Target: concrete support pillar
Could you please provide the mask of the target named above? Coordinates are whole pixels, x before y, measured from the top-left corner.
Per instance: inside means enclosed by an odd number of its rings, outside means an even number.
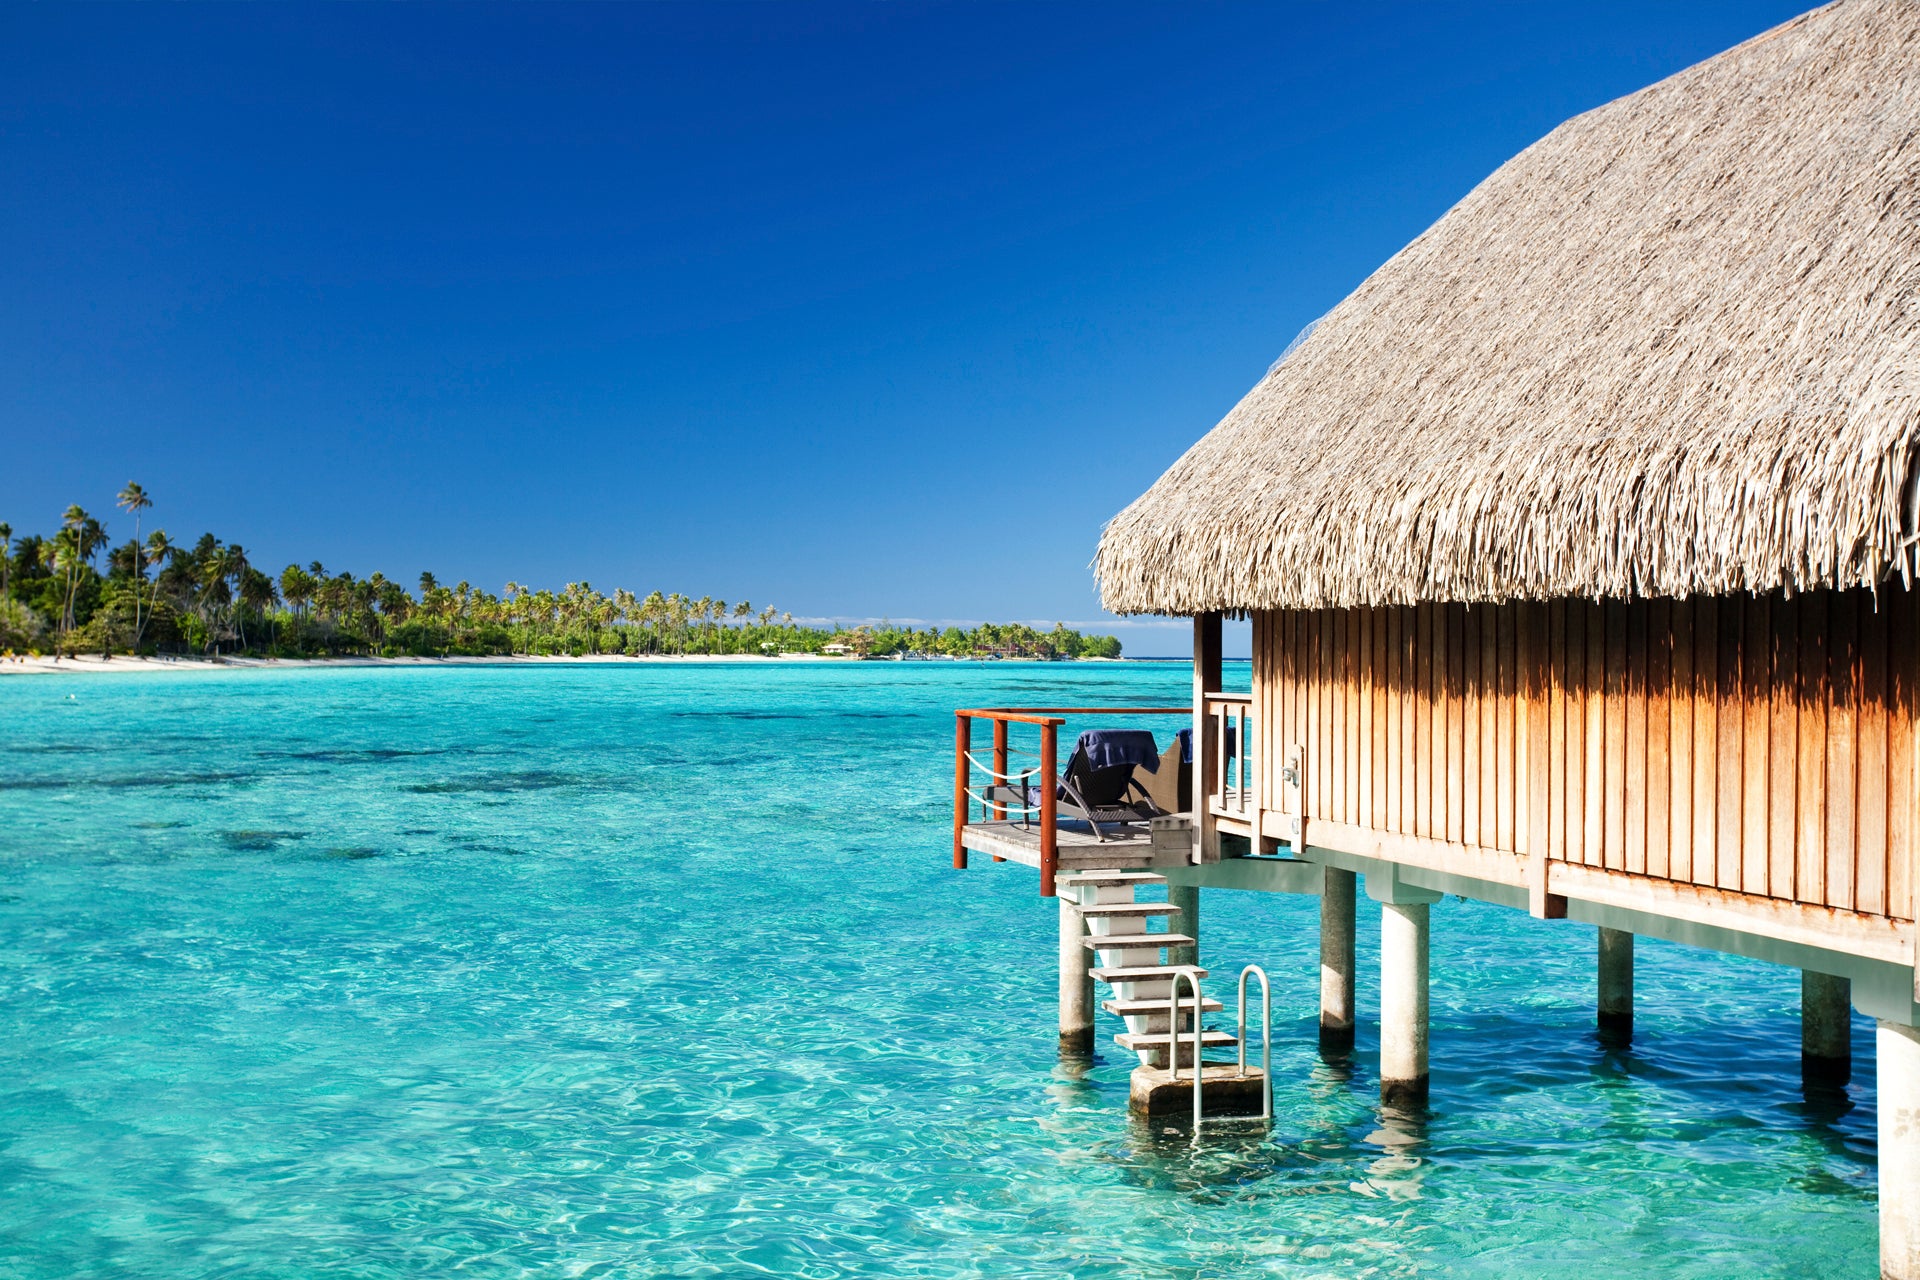
[[[1630,932],[1602,927],[1598,931],[1598,1027],[1605,1037],[1630,1040],[1633,1024],[1634,1000],[1634,935]]]
[[[1168,948],[1168,964],[1176,966],[1198,966],[1200,945],[1200,891],[1197,885],[1170,884],[1168,890],[1168,901],[1180,914],[1171,917],[1168,928],[1173,932],[1186,935],[1195,939],[1194,944]]]
[[[1061,1054],[1073,1057],[1091,1056],[1094,1044],[1094,986],[1091,974],[1094,953],[1082,943],[1087,931],[1084,919],[1070,895],[1063,893],[1058,900],[1059,924],[1059,1025]]]
[[[1880,1265],[1881,1280],[1920,1280],[1920,1030],[1879,1019],[1876,1032],[1878,1111],[1878,1154]]]
[[[1383,903],[1381,929],[1380,1072],[1382,1100],[1390,1105],[1416,1105],[1426,1102],[1429,1080],[1428,1059],[1429,905],[1425,902]]]
[[[1802,970],[1802,1056],[1803,1076],[1811,1082],[1826,1084],[1844,1084],[1850,1079],[1851,1057],[1850,1021],[1851,1015],[1851,984],[1849,979]]]
[[[1324,870],[1320,909],[1320,976],[1320,1043],[1324,1051],[1344,1054],[1352,1049],[1355,1030],[1355,955],[1356,875],[1352,872],[1329,867]]]

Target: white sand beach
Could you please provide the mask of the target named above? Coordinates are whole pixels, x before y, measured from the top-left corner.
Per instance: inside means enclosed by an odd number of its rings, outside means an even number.
[[[0,657],[0,675],[123,675],[232,672],[247,669],[268,669],[437,666],[698,663],[762,665],[789,662],[844,663],[860,660],[852,657],[793,653],[774,656],[750,655],[629,655],[541,656],[529,655],[450,657],[351,657],[312,659],[290,659],[239,657],[148,657],[83,655],[58,658],[44,655]]]

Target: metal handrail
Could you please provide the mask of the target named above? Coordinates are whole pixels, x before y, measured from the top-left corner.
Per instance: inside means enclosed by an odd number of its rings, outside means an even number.
[[[1193,994],[1193,1049],[1194,1055],[1193,1116],[1194,1138],[1197,1142],[1202,1116],[1202,1084],[1203,1074],[1202,1051],[1202,1018],[1204,1010],[1197,969],[1181,968],[1175,971],[1170,987],[1169,1004],[1169,1064],[1172,1083],[1177,1086],[1181,1075],[1178,1060],[1179,1035],[1178,1026],[1180,985],[1183,980],[1189,984]]]
[[[1272,1117],[1271,1042],[1271,998],[1268,974],[1258,965],[1247,965],[1241,972],[1238,982],[1238,1017],[1237,1032],[1239,1043],[1238,1074],[1243,1079],[1246,1074],[1247,983],[1248,975],[1258,975],[1262,994],[1262,1119],[1270,1121]]]

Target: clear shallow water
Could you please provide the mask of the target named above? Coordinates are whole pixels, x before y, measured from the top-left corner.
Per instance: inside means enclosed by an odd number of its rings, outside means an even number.
[[[1315,1054],[1316,906],[1306,898],[1207,892],[1203,947],[1217,972],[1256,960],[1275,975],[1277,1116],[1270,1134],[1224,1132],[1197,1152],[1128,1118],[1125,1059],[1109,1045],[1090,1074],[1063,1070],[1054,1051],[1054,913],[1024,868],[947,866],[953,706],[1184,700],[1183,666],[863,665],[395,669],[0,680],[0,1273],[11,1277],[592,1276],[1872,1276],[1875,1224],[1870,1030],[1856,1021],[1857,1082],[1845,1097],[1804,1098],[1799,1083],[1796,973],[1642,940],[1635,1047],[1607,1051],[1591,1033],[1592,930],[1452,900],[1433,908],[1433,1110],[1423,1127],[1380,1114],[1369,1027],[1347,1071]],[[1369,1018],[1377,917],[1361,911],[1361,1014]]]

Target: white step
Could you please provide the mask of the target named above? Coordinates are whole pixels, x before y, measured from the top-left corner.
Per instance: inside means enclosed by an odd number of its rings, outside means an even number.
[[[1088,936],[1082,940],[1089,949],[1100,951],[1157,948],[1194,945],[1195,939],[1184,934],[1164,933],[1116,934]]]
[[[1207,969],[1187,966],[1143,966],[1133,967],[1093,968],[1090,972],[1096,980],[1113,984],[1159,981],[1170,981],[1177,973],[1188,973],[1198,977],[1206,977],[1208,973]]]
[[[1124,1048],[1137,1051],[1167,1049],[1170,1037],[1166,1032],[1150,1033],[1139,1033],[1127,1032],[1114,1035],[1114,1042]],[[1239,1042],[1236,1036],[1222,1031],[1204,1030],[1201,1034],[1203,1048],[1228,1047],[1237,1046]],[[1190,1030],[1181,1033],[1179,1037],[1180,1046],[1184,1049],[1191,1045],[1193,1036]]]
[[[1174,916],[1180,913],[1180,908],[1172,906],[1165,902],[1137,902],[1131,903],[1093,904],[1079,907],[1083,917],[1094,918]]]
[[[1109,887],[1125,885],[1143,885],[1166,884],[1165,877],[1154,873],[1123,871],[1087,871],[1083,872],[1056,874],[1056,885],[1096,887]]]
[[[1141,999],[1115,999],[1102,1001],[1102,1008],[1118,1016],[1165,1016],[1168,1011],[1169,1001],[1166,997]],[[1183,1017],[1191,1017],[1192,1001],[1191,993],[1183,987],[1179,1006]],[[1202,997],[1202,1005],[1204,1012],[1219,1012],[1225,1008],[1221,1001],[1208,997]]]

